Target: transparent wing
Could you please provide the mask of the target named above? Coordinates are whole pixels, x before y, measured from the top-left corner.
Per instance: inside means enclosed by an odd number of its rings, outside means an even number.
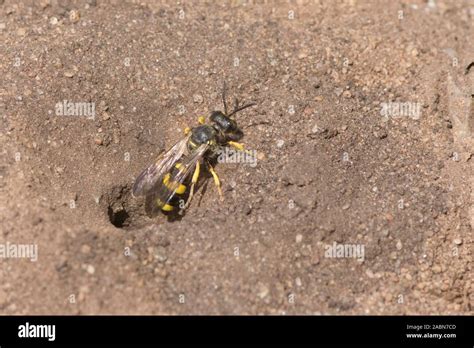
[[[132,190],[133,196],[137,197],[145,194],[155,186],[155,184],[161,176],[169,171],[178,160],[182,157],[186,150],[188,140],[190,135],[189,135],[178,142],[167,151],[161,154],[155,162],[142,171],[135,181]]]
[[[179,187],[189,176],[193,171],[198,161],[203,157],[209,146],[206,144],[202,144],[202,145],[186,156],[179,162],[180,164],[179,168],[169,173],[170,175],[166,182],[166,186],[162,181],[158,181],[153,188],[147,195],[145,209],[149,216],[154,216],[161,210],[162,206],[170,202]]]

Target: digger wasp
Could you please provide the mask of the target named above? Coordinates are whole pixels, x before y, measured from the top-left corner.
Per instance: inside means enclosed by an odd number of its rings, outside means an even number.
[[[152,217],[161,212],[174,212],[178,205],[180,211],[188,207],[194,194],[194,189],[201,173],[201,165],[205,165],[212,176],[221,200],[223,199],[220,180],[211,163],[224,147],[231,147],[239,151],[245,151],[243,144],[238,142],[244,137],[243,132],[231,116],[249,107],[256,105],[255,103],[240,105],[236,97],[232,112],[228,113],[226,101],[226,86],[224,81],[222,96],[224,111],[213,111],[209,118],[210,123],[206,123],[204,117],[198,117],[198,126],[185,129],[185,137],[159,156],[157,160],[145,169],[141,173],[136,179],[132,189],[133,197],[145,196],[145,210],[148,216]],[[190,190],[185,202],[183,198],[190,183]]]

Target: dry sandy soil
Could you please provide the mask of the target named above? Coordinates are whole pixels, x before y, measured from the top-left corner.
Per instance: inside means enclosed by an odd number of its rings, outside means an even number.
[[[211,2],[97,1],[0,1],[0,176],[0,241],[2,245],[37,244],[38,259],[3,257],[0,261],[0,314],[453,314],[473,313],[472,228],[474,224],[474,106],[473,28],[474,5],[472,1],[258,1]],[[143,201],[129,195],[135,177],[164,150],[183,136],[184,127],[197,123],[197,117],[222,108],[220,93],[226,79],[230,98],[255,101],[258,105],[237,115],[236,119],[245,129],[246,148],[258,151],[258,165],[221,163],[215,167],[222,180],[225,200],[221,203],[211,179],[205,178],[185,216],[173,221],[161,216],[151,219],[144,214]],[[56,105],[65,101],[95,105],[95,117],[60,115]],[[361,257],[332,258],[326,252],[334,244],[364,247]]]

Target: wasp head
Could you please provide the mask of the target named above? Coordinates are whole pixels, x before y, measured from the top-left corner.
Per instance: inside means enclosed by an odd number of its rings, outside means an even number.
[[[220,142],[233,141],[238,141],[243,137],[243,133],[241,129],[240,129],[235,121],[220,111],[213,111],[210,117],[211,122],[213,122],[213,127],[219,132],[220,136]]]

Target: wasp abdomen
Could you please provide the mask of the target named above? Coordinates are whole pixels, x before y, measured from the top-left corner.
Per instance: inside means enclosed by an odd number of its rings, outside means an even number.
[[[159,196],[156,200],[156,203],[161,210],[168,212],[174,210],[175,206],[181,198],[179,197],[185,194],[187,188],[184,184],[177,182],[173,180],[183,167],[182,163],[177,162],[172,170],[172,171],[164,175],[162,182],[165,188],[165,196],[172,195],[168,202],[164,202]]]

